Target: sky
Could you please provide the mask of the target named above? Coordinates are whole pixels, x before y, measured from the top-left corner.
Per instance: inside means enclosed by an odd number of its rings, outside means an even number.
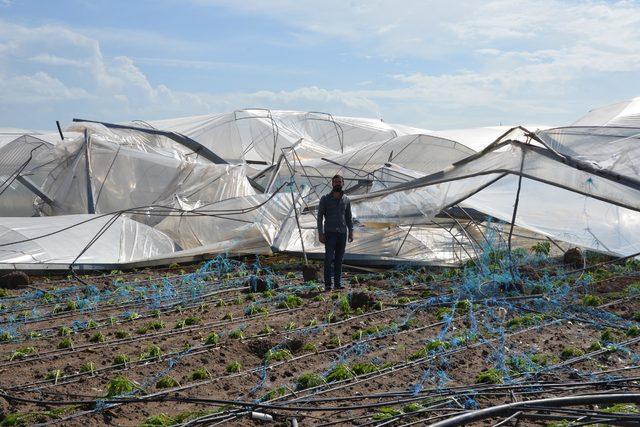
[[[53,130],[57,119],[67,125],[73,117],[105,121],[148,120],[225,112],[246,108],[263,108],[326,112],[335,115],[374,117],[390,122],[430,129],[443,129],[518,124],[568,125],[593,108],[640,95],[640,1],[602,1],[542,0],[537,1],[321,0],[127,0],[0,0],[0,127]]]

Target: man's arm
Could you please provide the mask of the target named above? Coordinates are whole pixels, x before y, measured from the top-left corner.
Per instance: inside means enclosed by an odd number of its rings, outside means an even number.
[[[348,200],[345,212],[345,219],[348,230],[348,238],[349,242],[353,241],[353,227],[352,216],[350,200]]]

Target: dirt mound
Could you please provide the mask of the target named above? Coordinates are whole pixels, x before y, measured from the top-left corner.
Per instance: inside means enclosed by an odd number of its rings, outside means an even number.
[[[30,283],[29,276],[23,272],[19,271],[15,271],[10,273],[6,274],[0,276],[0,288],[9,289],[18,289],[27,287]]]
[[[564,264],[576,268],[580,269],[585,267],[584,257],[581,250],[578,248],[571,248],[565,252],[563,259]]]
[[[352,309],[356,309],[361,308],[366,310],[373,307],[376,303],[376,299],[371,295],[367,293],[363,292],[354,292],[349,295],[349,304]]]
[[[268,278],[257,277],[253,275],[248,278],[246,285],[247,284],[249,287],[248,293],[259,293],[264,292],[271,289],[277,289],[279,286],[277,282]]]
[[[268,351],[272,348],[278,344],[269,339],[264,338],[258,340],[252,341],[247,344],[249,351],[256,356],[262,359]]]
[[[294,338],[287,340],[284,345],[291,353],[295,354],[301,351],[304,345],[304,341],[302,339],[298,338]]]

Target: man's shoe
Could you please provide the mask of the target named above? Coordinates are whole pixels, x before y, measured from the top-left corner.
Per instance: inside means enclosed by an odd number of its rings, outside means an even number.
[[[324,290],[325,292],[329,292],[331,291],[331,287],[325,287]]]

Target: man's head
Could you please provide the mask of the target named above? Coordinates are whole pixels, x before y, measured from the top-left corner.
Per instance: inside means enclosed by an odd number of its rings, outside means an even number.
[[[344,184],[344,181],[342,176],[338,174],[336,174],[336,175],[332,177],[332,185],[333,191],[337,192],[341,192]]]

